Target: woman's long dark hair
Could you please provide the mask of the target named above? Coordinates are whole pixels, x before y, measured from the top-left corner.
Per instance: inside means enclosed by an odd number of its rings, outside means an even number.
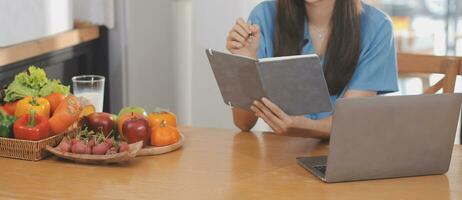
[[[361,5],[360,0],[336,0],[331,20],[331,29],[324,57],[324,74],[331,95],[339,95],[351,79],[359,59],[360,49],[360,19]],[[304,0],[277,0],[277,10],[275,34],[274,40],[275,44],[274,48],[275,56],[279,56],[296,55],[300,54],[304,45],[304,31],[305,21],[308,17],[306,12]]]

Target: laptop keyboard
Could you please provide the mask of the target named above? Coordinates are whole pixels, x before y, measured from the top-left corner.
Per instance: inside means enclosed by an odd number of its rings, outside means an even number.
[[[314,166],[315,169],[319,171],[323,174],[325,174],[326,170],[326,166],[324,165],[320,166]]]

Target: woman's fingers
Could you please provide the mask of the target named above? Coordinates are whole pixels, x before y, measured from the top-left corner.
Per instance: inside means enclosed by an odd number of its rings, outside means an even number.
[[[254,101],[254,106],[255,106],[260,109],[265,116],[270,120],[274,122],[274,123],[279,125],[283,124],[282,120],[280,119],[273,113],[262,103],[258,101]]]
[[[243,37],[247,39],[250,34],[246,31],[245,31],[243,27],[237,24],[233,27],[233,30]]]
[[[280,108],[280,107],[273,103],[269,100],[267,98],[263,97],[262,100],[263,104],[267,107],[276,115],[281,119],[285,120],[286,119],[290,117],[281,109]]]
[[[251,106],[251,110],[254,111],[256,116],[264,120],[271,128],[274,132],[278,133],[278,134],[283,132],[280,127],[279,127],[264,114],[263,113],[260,109],[255,106]]]
[[[263,99],[262,97],[262,101],[265,106],[281,120],[283,121],[284,126],[286,129],[292,127],[294,122],[293,123],[293,119],[288,115],[278,106],[272,102],[268,99],[264,97]]]
[[[235,31],[231,31],[233,32],[230,32],[230,37],[231,41],[236,41],[244,44],[246,40],[246,39],[239,34]]]
[[[226,47],[230,52],[235,53],[246,55],[252,57],[257,57],[257,51],[259,47],[260,42],[260,35],[258,26],[250,24],[246,22],[241,18],[237,18],[235,25],[231,29],[228,34],[226,41]],[[241,43],[236,45],[236,42]]]
[[[227,48],[230,49],[239,49],[243,47],[243,44],[239,43],[241,42],[232,41],[228,41],[227,44]]]
[[[241,17],[237,19],[236,24],[236,25],[240,25],[247,33],[247,35],[252,33],[252,31],[250,29],[250,25],[247,23],[241,18]]]

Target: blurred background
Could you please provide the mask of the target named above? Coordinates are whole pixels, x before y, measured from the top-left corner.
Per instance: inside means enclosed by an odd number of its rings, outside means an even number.
[[[180,124],[201,127],[233,128],[230,109],[224,104],[204,52],[205,48],[210,48],[225,51],[225,40],[227,33],[237,17],[247,18],[251,9],[262,0],[138,0],[134,1],[126,0],[0,0],[0,65],[0,80],[2,85],[27,64],[35,64],[46,67],[48,73],[69,83],[71,75],[86,73],[100,74],[107,77],[105,104],[105,112],[116,112],[124,106],[140,106],[152,111],[156,107],[168,108],[177,114]],[[462,56],[462,0],[411,0],[407,1],[389,0],[364,0],[389,14],[392,18],[398,51],[422,54]],[[65,39],[45,43],[46,48],[40,46],[43,42],[30,43],[83,27],[75,25],[82,22],[98,28],[98,35],[90,41],[76,42],[64,48],[59,48],[59,42]],[[415,94],[422,93],[422,88],[439,80],[442,76],[432,75],[427,77],[403,77],[400,81],[400,94]],[[260,121],[255,130],[268,130],[267,125]],[[27,55],[28,48],[33,48],[42,53]],[[460,76],[456,85],[456,92],[462,92]],[[85,40],[85,34],[78,34],[77,39]]]

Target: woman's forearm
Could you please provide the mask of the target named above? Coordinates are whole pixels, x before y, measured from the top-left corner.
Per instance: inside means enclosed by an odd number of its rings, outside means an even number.
[[[233,121],[236,127],[237,127],[243,131],[248,131],[253,128],[256,123],[258,119],[255,115],[255,113],[238,108],[232,108],[233,117]]]
[[[292,118],[293,120],[289,134],[294,135],[305,137],[324,138],[329,138],[331,132],[332,124],[332,116],[330,116],[320,120],[314,120],[307,118],[303,116],[297,116]],[[349,90],[345,93],[344,98],[367,97],[374,96],[378,93],[374,91],[367,91]]]
[[[307,118],[303,116],[298,116],[294,118],[293,124],[287,133],[288,135],[302,137],[308,137],[324,139],[329,138],[331,130],[332,121],[332,117],[330,116],[326,118],[319,120],[314,120]]]

